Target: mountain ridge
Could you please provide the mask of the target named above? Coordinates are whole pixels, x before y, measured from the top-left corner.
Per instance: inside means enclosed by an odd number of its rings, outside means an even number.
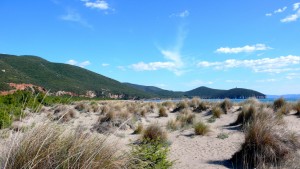
[[[178,98],[193,97],[195,96],[203,98],[236,98],[259,97],[265,97],[265,95],[259,92],[250,89],[234,88],[229,90],[213,89],[202,86],[192,90],[183,92],[177,91],[166,90],[153,86],[146,86],[129,83],[122,83],[118,81],[83,68],[63,63],[54,63],[37,56],[27,55],[15,56],[17,55],[0,54],[0,91],[14,89],[16,85],[21,84],[26,85],[32,88],[31,84],[37,87],[41,87],[47,90],[61,94],[71,94],[79,96],[86,95],[102,98],[131,99],[163,98]]]

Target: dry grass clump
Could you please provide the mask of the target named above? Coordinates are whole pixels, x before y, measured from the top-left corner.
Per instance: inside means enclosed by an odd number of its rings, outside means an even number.
[[[177,112],[183,110],[181,109],[185,109],[189,107],[188,102],[189,101],[186,100],[178,102],[176,107],[173,111],[173,112]]]
[[[144,131],[142,138],[145,140],[159,140],[163,142],[167,141],[167,133],[157,124],[150,124]]]
[[[104,105],[100,107],[100,112],[102,115],[107,113],[111,110],[110,109],[108,105]]]
[[[78,112],[72,108],[70,108],[64,105],[59,105],[54,108],[53,114],[50,113],[49,116],[54,120],[58,120],[62,122],[67,122],[74,118],[76,118],[78,114]]]
[[[180,123],[181,127],[181,128],[186,127],[190,125],[194,124],[195,120],[195,114],[191,113],[181,113],[183,114],[179,114],[176,118],[176,122],[177,121]]]
[[[181,128],[181,124],[180,121],[173,119],[172,119],[168,121],[166,127],[168,130],[172,130],[173,131],[177,130]]]
[[[275,111],[276,110],[277,110],[284,106],[286,103],[285,99],[282,97],[274,101],[273,106]]]
[[[240,103],[241,106],[248,105],[259,105],[260,103],[260,102],[256,97],[253,97],[249,98],[246,100]]]
[[[237,120],[233,123],[230,125],[235,125],[242,124],[242,126],[246,126],[244,125],[248,123],[252,120],[253,120],[257,113],[256,107],[252,105],[251,106],[247,105],[246,105],[242,107],[242,111],[238,114]]]
[[[85,112],[88,111],[89,107],[87,103],[82,102],[78,102],[78,104],[77,102],[74,108],[79,111],[81,112]]]
[[[209,133],[210,131],[210,127],[203,122],[199,122],[195,124],[194,127],[194,131],[196,135],[205,135]]]
[[[293,108],[296,112],[296,114],[300,116],[300,101],[298,101],[293,107]]]
[[[193,97],[189,102],[188,104],[190,104],[188,105],[194,109],[196,109],[198,107],[201,102],[200,98],[198,97]]]
[[[291,106],[288,104],[286,104],[284,105],[277,110],[277,115],[281,116],[284,115],[288,115],[289,114],[291,110]]]
[[[168,110],[164,107],[160,107],[159,110],[159,117],[168,117]]]
[[[225,99],[224,101],[220,103],[220,106],[225,114],[227,114],[228,111],[232,108],[233,104],[229,99]]]
[[[6,153],[1,155],[4,163],[3,163],[2,167],[8,169],[26,168],[37,169],[44,168],[42,169],[63,168],[106,168],[108,169],[125,168],[129,160],[124,154],[122,155],[114,144],[107,142],[105,138],[94,135],[89,135],[65,129],[60,126],[47,124],[36,127],[23,135],[20,139],[16,140],[16,143],[11,145],[11,151],[6,151]]]
[[[212,112],[212,116],[215,118],[220,118],[222,114],[224,114],[223,110],[219,107],[213,107],[211,111]]]
[[[162,106],[166,107],[167,109],[171,111],[172,110],[175,108],[175,103],[171,101],[166,101],[162,103]]]
[[[139,123],[135,130],[134,130],[133,134],[141,134],[143,132],[144,128],[142,123]]]
[[[285,161],[294,156],[296,152],[300,147],[299,137],[287,130],[287,126],[283,125],[282,121],[278,118],[270,111],[262,111],[257,113],[255,117],[247,126],[245,129],[245,143],[242,145],[241,150],[234,154],[231,160],[233,165],[235,165],[235,168],[263,168],[280,167]]]

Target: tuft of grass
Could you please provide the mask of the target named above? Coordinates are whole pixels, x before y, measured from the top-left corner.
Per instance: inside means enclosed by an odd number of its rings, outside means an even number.
[[[205,135],[209,133],[210,131],[210,127],[203,122],[199,122],[195,124],[194,127],[194,131],[196,135]]]
[[[88,135],[69,130],[57,125],[51,125],[47,124],[36,127],[23,135],[19,140],[16,140],[16,144],[11,145],[11,151],[7,151],[3,157],[5,162],[3,167],[7,169],[26,168],[37,169],[41,168],[45,169],[58,168],[109,168],[107,169],[123,168],[128,164],[129,158],[121,154],[114,144],[107,142],[105,138],[94,135]]]
[[[208,120],[207,118],[207,122],[210,123],[214,123],[216,120],[217,119],[213,116],[211,116]]]
[[[143,137],[142,135],[143,140],[159,140],[163,142],[166,142],[167,140],[167,133],[157,124],[151,124],[144,130]]]
[[[284,106],[286,103],[285,99],[282,97],[274,101],[273,106],[275,111],[276,110],[277,110]]]
[[[196,109],[198,107],[201,102],[200,98],[198,97],[193,97],[189,102],[188,104],[190,104],[188,105],[194,109]]]
[[[255,117],[257,113],[256,107],[252,106],[254,105],[248,106],[247,105],[242,107],[242,111],[238,114],[237,120],[233,123],[230,125],[235,125],[242,124],[242,126],[244,126],[248,123],[252,121]]]
[[[181,123],[177,120],[172,119],[168,121],[167,124],[166,128],[169,130],[175,131],[176,130],[180,129],[181,127]]]
[[[240,150],[234,154],[231,160],[235,167],[233,168],[271,168],[281,166],[285,161],[294,156],[296,152],[300,147],[299,137],[295,135],[295,133],[288,131],[286,126],[282,124],[282,121],[275,116],[272,112],[263,111],[258,113],[257,113],[255,118],[247,126],[245,130],[245,141],[242,146]]]
[[[134,131],[133,134],[141,134],[143,132],[144,128],[142,123],[139,123],[137,127]]]
[[[176,121],[179,121],[181,125],[181,128],[187,127],[188,126],[194,124],[195,120],[195,114],[191,113],[187,113],[185,114],[180,114],[176,117]]]
[[[176,107],[173,111],[173,112],[177,112],[187,108],[189,107],[188,102],[187,100],[183,100],[185,101],[180,101],[179,104],[178,102]]]
[[[164,107],[160,107],[159,110],[159,117],[168,117],[168,113],[166,108]]]
[[[217,138],[222,139],[222,140],[228,138],[230,136],[226,133],[219,133],[217,136]]]
[[[79,111],[81,112],[82,111],[87,111],[88,109],[88,105],[87,104],[83,102],[80,102],[76,104],[74,108]]]
[[[298,101],[293,107],[293,108],[296,112],[296,114],[300,116],[300,101]]]
[[[215,118],[220,118],[222,114],[224,114],[223,110],[219,107],[213,107],[211,111],[212,111],[212,116]]]
[[[277,115],[281,116],[284,115],[288,115],[289,114],[291,109],[289,105],[287,104],[284,105],[277,110]]]
[[[231,99],[225,99],[224,101],[220,103],[220,106],[224,113],[225,113],[226,115],[229,110],[230,109],[232,109],[230,108],[234,105],[233,104],[230,100]]]
[[[196,108],[195,107],[193,111],[195,112],[199,112],[199,113],[203,111],[205,111],[209,108],[206,104],[205,102],[201,101],[200,102]]]

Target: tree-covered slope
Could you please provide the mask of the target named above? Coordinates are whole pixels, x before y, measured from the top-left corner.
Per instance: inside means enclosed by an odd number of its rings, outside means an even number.
[[[65,91],[72,92],[78,94],[84,94],[88,91],[95,91],[98,96],[105,96],[111,94],[124,95],[124,98],[133,97],[147,98],[152,97],[152,95],[130,87],[110,78],[101,75],[79,67],[66,64],[58,63],[54,63],[50,62],[38,57],[34,56],[19,56],[0,54],[0,82],[1,88],[8,88],[3,84],[8,83],[25,83],[32,84],[43,87],[53,92],[58,91]]]

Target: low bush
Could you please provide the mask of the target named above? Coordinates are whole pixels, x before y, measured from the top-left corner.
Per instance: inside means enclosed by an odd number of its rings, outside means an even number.
[[[159,140],[146,140],[140,144],[132,146],[132,159],[128,168],[133,169],[167,169],[172,167],[173,163],[173,162],[168,160],[167,156],[169,151],[168,145],[164,142],[162,142]]]
[[[144,128],[142,123],[139,123],[135,130],[134,130],[133,134],[141,134],[143,132]]]
[[[194,131],[196,135],[205,135],[209,133],[210,131],[210,127],[203,122],[199,122],[195,124],[194,127]]]
[[[275,111],[276,110],[277,110],[284,106],[286,103],[285,99],[282,97],[274,101],[273,106]]]
[[[224,114],[223,110],[221,108],[217,107],[213,107],[211,111],[212,111],[212,116],[215,118],[220,118],[222,114]]]
[[[263,111],[258,113],[257,113],[255,118],[249,123],[245,129],[245,141],[240,149],[241,150],[234,154],[231,160],[233,165],[235,165],[234,169],[235,168],[273,168],[271,167],[279,168],[285,161],[294,156],[296,152],[300,147],[299,137],[295,134],[287,130],[286,126],[282,124],[282,121],[278,118],[271,112]]]
[[[164,107],[160,107],[159,110],[159,117],[168,117],[168,111],[167,113],[168,110]]]
[[[229,108],[230,110],[233,105],[232,103],[229,99],[225,99],[224,101],[220,103],[220,106],[224,113],[225,113],[226,115],[229,110]]]
[[[164,131],[163,130],[158,124],[150,124],[144,131],[142,138],[144,140],[159,140],[163,142],[166,142],[167,140],[167,133]]]

